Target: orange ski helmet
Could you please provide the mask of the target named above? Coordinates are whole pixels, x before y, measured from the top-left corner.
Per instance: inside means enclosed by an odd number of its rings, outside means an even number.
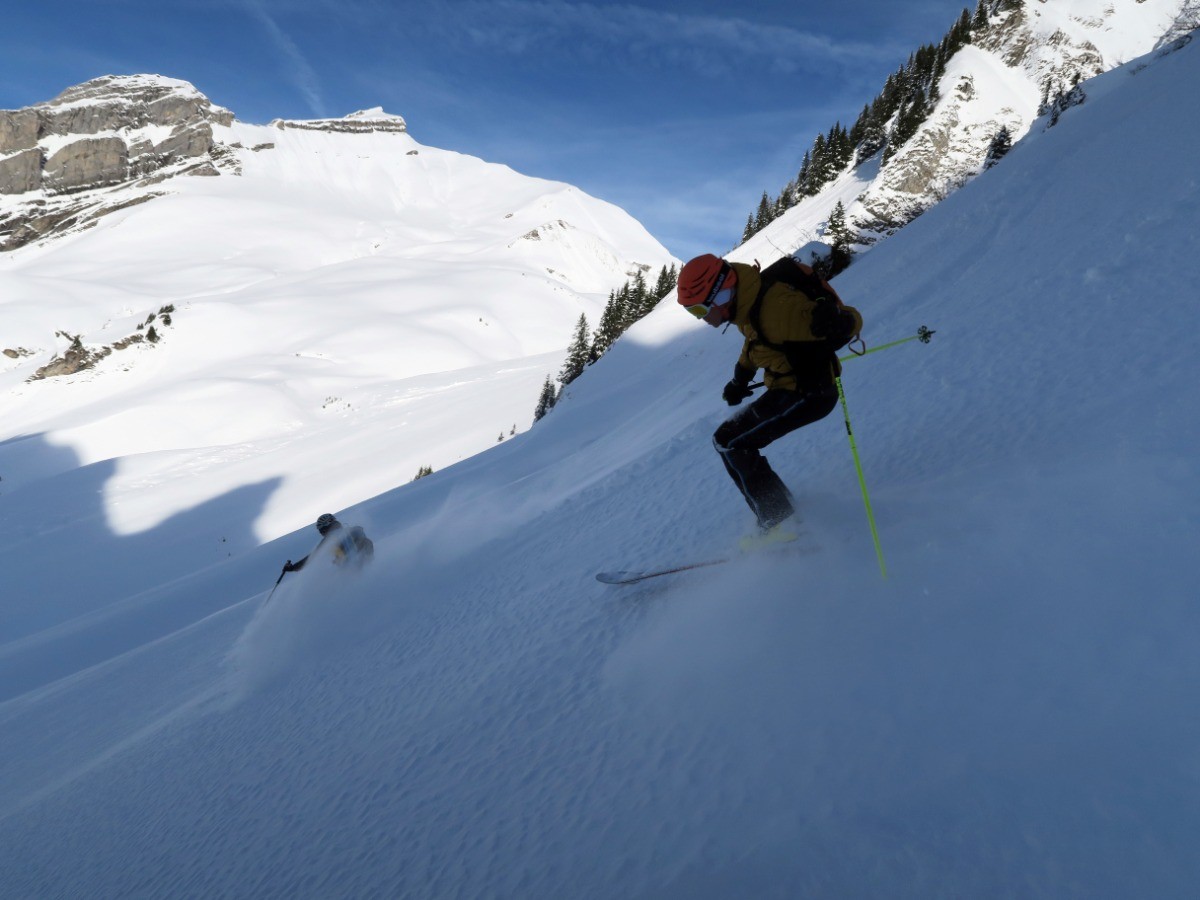
[[[724,260],[712,254],[705,254],[688,261],[680,271],[677,284],[677,302],[690,311],[695,307],[711,307],[719,291],[724,287],[730,287],[736,282],[736,275],[730,265]]]

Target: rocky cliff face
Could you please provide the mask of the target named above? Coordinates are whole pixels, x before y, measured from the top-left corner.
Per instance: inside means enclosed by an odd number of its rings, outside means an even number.
[[[233,169],[231,154],[214,140],[213,125],[230,125],[234,119],[232,112],[214,105],[189,83],[159,76],[105,76],[68,89],[52,100],[19,110],[0,111],[0,251],[13,249],[31,241],[90,224],[102,215],[158,196],[152,191],[112,193],[123,186],[147,187],[176,175],[216,175],[221,167]]]
[[[1178,32],[1194,15],[1195,0],[1111,0],[1083,14],[1081,4],[1054,0],[1005,0],[992,3],[993,12],[986,31],[952,59],[942,80],[940,101],[912,138],[882,168],[859,199],[851,214],[865,241],[900,228],[982,171],[993,139],[1004,128],[1015,142],[1042,119],[1042,127],[1054,124],[1063,109],[1086,100],[1086,80],[1149,51],[1173,29]]]
[[[0,194],[20,194],[41,190],[51,195],[75,192],[124,182],[153,173],[181,161],[204,159],[213,149],[212,123],[231,124],[234,114],[214,105],[187,82],[151,76],[106,76],[72,88],[46,103],[15,111],[0,111]]]
[[[169,178],[185,175],[240,174],[239,143],[223,143],[214,134],[214,127],[234,125],[234,113],[213,104],[189,82],[154,75],[105,76],[68,89],[52,100],[17,110],[0,110],[0,252],[92,225],[102,216],[161,195]],[[304,121],[274,120],[275,128],[359,134],[406,132],[405,120],[375,107],[338,119]],[[248,148],[255,151],[272,149],[270,142]]]

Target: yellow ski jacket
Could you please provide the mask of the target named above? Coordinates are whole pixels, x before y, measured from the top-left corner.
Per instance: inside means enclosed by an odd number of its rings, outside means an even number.
[[[836,350],[862,329],[862,318],[857,309],[842,305],[842,309],[851,313],[854,319],[853,332],[834,335],[813,333],[813,316],[819,305],[802,292],[782,282],[771,285],[759,301],[761,305],[757,317],[762,334],[754,327],[752,311],[762,285],[759,270],[753,265],[730,263],[737,275],[736,301],[732,321],[746,339],[736,366],[735,379],[747,384],[759,369],[763,369],[765,386],[769,389],[804,391],[830,385],[841,372]]]

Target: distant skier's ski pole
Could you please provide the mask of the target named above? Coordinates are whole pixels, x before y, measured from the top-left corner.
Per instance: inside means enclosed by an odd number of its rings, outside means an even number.
[[[285,566],[279,577],[264,602],[264,606],[268,603],[279,585],[288,571],[287,567]]]
[[[843,385],[840,376],[835,381],[843,411],[850,445],[864,502],[871,533],[881,571],[882,577],[887,580],[887,570],[870,501],[866,483],[848,411]]]

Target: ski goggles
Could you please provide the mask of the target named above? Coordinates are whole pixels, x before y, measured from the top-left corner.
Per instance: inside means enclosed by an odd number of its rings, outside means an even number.
[[[732,302],[734,290],[732,287],[718,291],[716,295],[710,303],[704,304],[697,304],[684,308],[690,313],[698,319],[704,319],[711,311],[715,307],[720,307]]]
[[[709,314],[713,307],[726,305],[733,300],[733,287],[723,288],[724,284],[733,270],[726,264],[722,269],[720,275],[716,280],[705,301],[684,307],[686,311],[698,319],[703,319]]]

